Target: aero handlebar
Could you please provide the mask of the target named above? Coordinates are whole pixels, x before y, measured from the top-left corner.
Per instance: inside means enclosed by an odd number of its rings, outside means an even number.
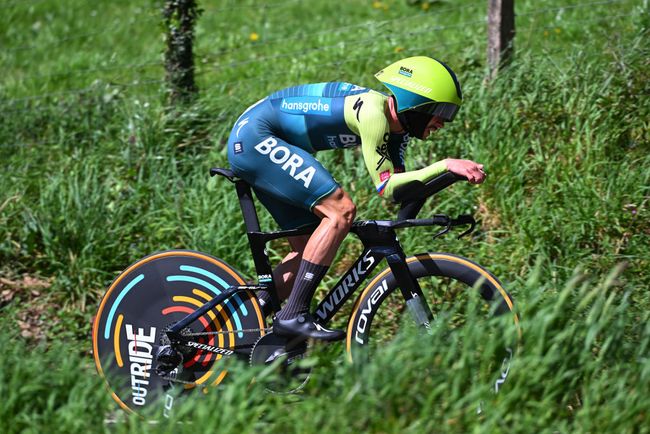
[[[451,172],[446,172],[424,183],[420,181],[413,181],[399,187],[394,193],[394,201],[401,204],[397,219],[402,220],[415,218],[422,207],[426,199],[458,181],[467,180],[467,178],[455,174]]]

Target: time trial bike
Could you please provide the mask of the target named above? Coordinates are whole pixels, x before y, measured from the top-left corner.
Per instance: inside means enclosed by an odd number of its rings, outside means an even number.
[[[210,174],[224,176],[235,185],[257,274],[257,283],[247,283],[242,274],[222,260],[201,252],[186,250],[171,250],[155,253],[139,260],[122,272],[110,285],[99,306],[93,325],[93,353],[98,372],[105,380],[114,400],[127,411],[142,414],[157,407],[167,415],[179,397],[195,389],[218,386],[228,377],[226,359],[237,358],[253,364],[283,363],[286,375],[305,376],[305,371],[291,362],[304,356],[309,342],[273,335],[270,316],[265,316],[256,295],[256,291],[265,290],[271,295],[270,309],[276,313],[281,307],[266,246],[273,240],[312,233],[316,226],[269,232],[261,231],[250,186],[227,169],[213,168]],[[400,208],[396,220],[366,220],[354,222],[350,232],[356,235],[364,246],[361,254],[315,308],[314,315],[324,327],[358,291],[347,325],[345,348],[350,362],[361,363],[397,336],[398,330],[408,324],[426,333],[444,299],[451,303],[462,302],[462,294],[478,291],[486,318],[508,316],[506,323],[517,332],[508,335],[521,336],[512,298],[494,275],[478,264],[455,254],[426,252],[407,257],[397,237],[396,230],[411,227],[440,226],[437,237],[457,226],[469,226],[459,237],[471,233],[477,224],[471,215],[461,215],[455,218],[440,214],[421,219],[416,218],[426,199],[463,178],[446,172],[426,183],[413,182],[394,193]],[[497,392],[507,378],[512,358],[516,352],[517,340],[505,343],[493,375],[494,388]],[[384,258],[388,266],[371,278],[373,272]]]

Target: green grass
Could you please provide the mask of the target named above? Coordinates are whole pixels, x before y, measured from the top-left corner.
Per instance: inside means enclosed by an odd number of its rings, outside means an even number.
[[[192,432],[201,431],[250,432],[413,432],[549,432],[648,432],[648,412],[650,316],[646,310],[639,318],[631,314],[631,294],[638,289],[621,281],[620,268],[598,280],[577,273],[560,289],[540,280],[541,265],[520,288],[523,341],[506,383],[498,394],[493,394],[491,382],[477,374],[493,364],[492,355],[502,343],[503,336],[493,334],[480,322],[470,322],[462,329],[453,329],[444,321],[436,321],[429,337],[432,345],[422,345],[421,337],[408,336],[389,346],[362,370],[340,361],[336,346],[318,349],[311,359],[317,365],[310,381],[300,395],[275,395],[264,392],[265,384],[273,379],[273,371],[260,372],[238,365],[231,366],[227,384],[206,394],[191,396],[176,407],[171,419],[162,421],[159,415],[150,415],[160,423],[152,424],[115,410],[88,361],[79,364],[62,342],[54,342],[50,347],[36,346],[32,352],[46,356],[25,358],[24,350],[11,342],[11,333],[0,336],[3,347],[0,390],[8,399],[0,411],[0,427],[5,432]],[[53,373],[44,375],[44,366]]]
[[[2,392],[10,404],[2,407],[0,432],[102,430],[102,420],[115,409],[94,373],[88,356],[90,323],[102,292],[121,269],[150,252],[170,248],[191,248],[217,255],[252,277],[254,273],[232,185],[206,176],[210,167],[227,165],[224,145],[235,117],[251,103],[283,86],[312,81],[343,80],[381,89],[371,74],[400,57],[424,53],[446,60],[459,74],[466,100],[458,119],[428,141],[411,144],[406,161],[412,169],[450,155],[484,162],[489,178],[483,186],[456,185],[425,206],[425,212],[475,213],[482,225],[470,240],[447,236],[432,242],[431,231],[413,229],[399,234],[404,247],[411,253],[440,250],[463,254],[487,267],[506,282],[522,311],[525,340],[511,389],[494,398],[483,383],[469,384],[461,366],[483,363],[467,349],[430,345],[412,359],[412,347],[392,349],[358,378],[336,347],[318,359],[317,376],[296,404],[268,395],[245,396],[246,373],[226,391],[215,393],[185,409],[209,428],[220,426],[251,431],[270,423],[269,431],[332,432],[344,426],[379,432],[648,432],[649,346],[650,226],[650,124],[647,3],[642,1],[573,2],[571,8],[556,0],[517,3],[516,57],[494,82],[485,83],[485,1],[431,2],[384,1],[308,2],[277,0],[258,10],[252,1],[203,2],[195,40],[199,97],[180,111],[165,107],[162,30],[159,2],[30,1],[1,4],[0,153],[0,276],[18,282],[23,274],[52,282],[36,296],[28,288],[3,285],[14,297],[2,303]],[[357,203],[360,218],[388,218],[397,210],[376,195],[357,151],[318,154]],[[197,429],[192,425],[144,425],[136,419],[119,419],[108,430],[148,432]],[[338,259],[345,265],[361,250],[358,241],[346,240]],[[18,318],[38,331],[36,339],[18,338]],[[466,338],[492,340],[476,326],[464,331]],[[475,402],[488,401],[490,410],[476,417]],[[277,242],[270,247],[274,261],[286,248]],[[274,227],[268,215],[260,211],[263,228]],[[337,279],[331,272],[321,290]],[[223,408],[223,416],[214,415],[214,407]]]

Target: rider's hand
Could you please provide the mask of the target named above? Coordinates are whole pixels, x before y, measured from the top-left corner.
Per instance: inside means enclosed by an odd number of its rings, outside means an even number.
[[[483,169],[483,165],[470,160],[456,159],[445,159],[446,166],[449,171],[458,175],[466,177],[471,184],[478,184],[484,182],[486,175]]]

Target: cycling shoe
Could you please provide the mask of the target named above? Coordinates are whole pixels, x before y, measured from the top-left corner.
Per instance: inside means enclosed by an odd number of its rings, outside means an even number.
[[[302,314],[295,318],[287,320],[281,320],[276,317],[273,322],[273,332],[279,336],[294,337],[300,337],[309,338],[327,341],[338,341],[344,339],[346,335],[345,331],[339,330],[328,329],[317,323],[310,313]]]

